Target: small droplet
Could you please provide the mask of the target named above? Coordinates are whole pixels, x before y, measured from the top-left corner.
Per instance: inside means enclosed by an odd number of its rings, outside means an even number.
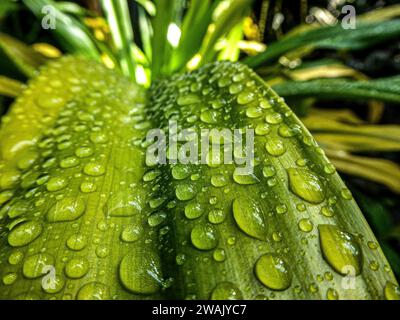
[[[204,212],[202,207],[200,203],[196,202],[191,202],[185,206],[184,212],[186,217],[189,219],[195,219],[201,216],[203,213]]]
[[[255,273],[259,281],[268,288],[274,290],[284,290],[288,288],[291,284],[292,278],[291,273],[288,266],[284,260],[277,255],[268,253],[261,256],[256,263],[255,268]]]
[[[218,242],[218,237],[217,233],[215,229],[212,225],[208,224],[198,224],[192,229],[191,234],[191,241],[194,246],[198,249],[203,250],[209,250],[213,249],[217,246]]]
[[[242,91],[237,97],[237,102],[242,105],[245,104],[247,104],[251,102],[255,99],[255,96],[253,92],[249,91]]]
[[[227,177],[226,177],[222,174],[216,174],[211,177],[211,183],[213,186],[218,188],[226,186],[228,183],[229,182]]]
[[[52,265],[54,266],[54,260],[53,256],[50,255],[45,253],[39,253],[34,255],[27,257],[25,261],[24,262],[22,271],[24,276],[29,279],[32,279],[40,277],[44,275],[48,270],[46,270],[47,266]]]
[[[286,171],[288,172],[290,190],[295,194],[302,199],[314,204],[321,203],[325,198],[325,190],[322,183],[318,177],[308,169],[300,168],[290,168]]]
[[[83,171],[86,174],[92,176],[100,176],[104,174],[106,170],[105,169],[104,165],[103,165],[99,163],[90,162],[85,165]]]
[[[384,289],[384,293],[386,300],[400,300],[400,288],[392,282],[388,281]]]
[[[68,261],[65,267],[65,273],[69,278],[74,279],[78,279],[83,277],[89,270],[89,263],[87,259],[79,257],[75,257]]]
[[[181,184],[177,185],[175,192],[176,196],[179,200],[186,201],[192,199],[196,194],[196,189],[194,185],[185,183],[186,184]]]
[[[148,221],[149,226],[154,227],[158,226],[159,225],[164,222],[165,218],[166,220],[167,214],[164,212],[155,212],[149,216],[147,221]]]
[[[69,197],[61,200],[51,207],[46,217],[49,222],[53,222],[72,221],[78,219],[84,212],[86,208],[84,201],[80,199],[70,198]]]
[[[94,143],[103,144],[107,142],[108,142],[108,137],[106,133],[102,132],[92,132],[90,135],[90,140]]]
[[[349,268],[353,268],[353,275],[360,275],[362,268],[362,254],[361,249],[354,236],[341,230],[337,226],[331,225],[318,225],[321,249],[324,258],[333,269],[340,274],[346,275],[350,272]]]
[[[313,224],[312,223],[309,219],[305,218],[303,219],[301,219],[298,224],[299,229],[304,232],[311,232],[313,228]]]
[[[69,249],[76,251],[82,250],[86,245],[87,244],[85,235],[79,234],[72,234],[67,240],[66,244]]]
[[[10,273],[8,273],[3,276],[2,280],[4,285],[11,285],[16,281],[18,277],[16,273],[12,272]]]
[[[225,219],[226,216],[225,215],[224,211],[220,209],[212,209],[208,214],[208,218],[209,222],[213,223],[214,224],[218,224],[222,223]]]
[[[96,191],[97,187],[97,186],[94,182],[90,181],[83,181],[80,186],[80,190],[84,193],[90,193]]]
[[[39,237],[42,232],[42,226],[39,222],[35,221],[28,221],[16,226],[14,229],[12,229],[8,236],[8,242],[11,246],[16,247],[24,246],[32,242]]]
[[[46,186],[47,190],[52,192],[57,191],[58,191],[64,188],[68,185],[68,181],[67,178],[63,177],[53,177],[47,182]]]
[[[138,240],[142,237],[144,230],[142,229],[144,228],[139,225],[134,224],[130,224],[130,225],[125,226],[121,234],[121,240],[125,241],[126,242],[134,242]]]
[[[283,155],[286,151],[286,148],[283,141],[281,139],[275,138],[271,138],[269,139],[268,139],[265,145],[265,147],[268,153],[273,156],[279,156]]]
[[[218,262],[222,262],[225,261],[226,257],[226,255],[225,250],[221,248],[218,248],[214,250],[213,255],[213,259]]]
[[[80,158],[83,158],[91,156],[94,152],[92,148],[87,146],[82,146],[84,147],[78,147],[75,151],[75,155]]]
[[[161,264],[159,256],[154,252],[150,250],[143,250],[140,246],[132,249],[121,261],[119,269],[119,274],[121,282],[126,289],[134,293],[141,294],[152,294],[158,291],[162,280],[161,269]]]
[[[110,197],[104,207],[104,211],[110,216],[118,216],[122,217],[131,216],[141,213],[143,208],[145,204],[145,195],[139,190],[133,194],[128,192],[119,192]]]
[[[238,197],[233,202],[233,215],[236,222],[240,229],[248,235],[255,238],[265,241],[267,232],[263,213],[260,208],[260,205],[255,202],[247,197]]]
[[[109,290],[107,286],[99,282],[90,282],[81,287],[77,295],[77,299],[80,300],[106,300],[110,299],[110,297]]]
[[[221,282],[214,288],[211,294],[211,300],[242,300],[243,298],[242,294],[240,290],[237,286],[230,282]]]
[[[69,168],[74,167],[78,165],[79,165],[79,159],[73,156],[69,157],[67,157],[61,160],[60,163],[60,167],[63,168]]]
[[[259,183],[260,181],[254,173],[248,173],[242,174],[244,173],[239,170],[244,168],[235,168],[235,169],[233,173],[233,180],[237,183],[243,185],[249,185]]]

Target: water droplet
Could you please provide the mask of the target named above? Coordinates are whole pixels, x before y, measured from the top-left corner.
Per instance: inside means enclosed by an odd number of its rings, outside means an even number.
[[[180,266],[184,264],[186,260],[186,255],[182,253],[178,253],[180,254],[177,254],[175,259],[176,263],[176,264]]]
[[[269,138],[266,143],[265,146],[266,149],[269,154],[273,156],[279,156],[283,155],[286,151],[286,148],[283,141],[281,139],[275,138]]]
[[[270,128],[268,124],[264,123],[261,123],[256,126],[255,131],[256,135],[265,135],[269,133],[270,132]]]
[[[247,104],[251,102],[255,99],[255,96],[253,92],[249,91],[242,91],[242,92],[238,94],[237,98],[237,102],[242,105],[245,104]]]
[[[172,168],[172,172],[171,172],[174,179],[178,180],[182,180],[185,179],[191,175],[189,166],[185,165],[180,165],[178,164]]]
[[[159,256],[151,250],[143,250],[140,246],[132,249],[122,260],[120,264],[119,273],[120,279],[124,287],[131,292],[139,294],[152,294],[158,291],[162,280],[161,271],[161,264]]]
[[[250,118],[256,118],[261,117],[263,113],[262,110],[256,107],[251,107],[246,110],[246,116]]]
[[[65,101],[63,97],[59,97],[52,95],[50,95],[46,93],[42,93],[36,100],[36,103],[41,107],[46,109],[50,109],[52,108],[57,109],[62,107],[65,103]]]
[[[150,227],[155,227],[159,225],[164,222],[167,216],[168,215],[164,212],[155,212],[148,217],[147,221]]]
[[[44,281],[41,283],[43,291],[50,294],[54,294],[59,292],[64,288],[65,284],[64,278],[58,275],[56,275],[50,279],[48,279],[48,282]]]
[[[238,197],[233,202],[233,215],[236,222],[240,229],[248,235],[255,238],[266,241],[266,227],[264,217],[259,205],[248,197]]]
[[[318,177],[313,173],[309,170],[304,168],[290,168],[287,170],[289,179],[289,187],[291,191],[299,197],[311,203],[317,204],[322,202],[325,198],[325,191],[322,183]]]
[[[47,182],[46,186],[47,190],[52,192],[61,190],[61,189],[65,188],[68,184],[68,179],[63,177],[53,177]]]
[[[121,239],[126,242],[134,242],[138,240],[142,237],[144,230],[142,229],[144,228],[139,225],[134,224],[130,224],[125,226],[121,234]]]
[[[304,218],[300,220],[298,224],[299,229],[304,232],[311,232],[313,228],[313,224],[309,219],[305,218]]]
[[[77,299],[80,300],[108,300],[110,297],[109,290],[107,286],[99,282],[90,282],[81,287],[77,295]]]
[[[141,212],[145,204],[145,196],[141,191],[137,191],[133,194],[126,192],[119,192],[110,197],[107,202],[104,208],[106,213],[110,216],[130,216],[138,214]]]
[[[398,286],[393,283],[389,281],[388,281],[385,286],[384,291],[385,298],[388,300],[400,300],[400,290],[399,286]]]
[[[184,95],[180,95],[177,100],[178,105],[182,106],[189,105],[201,102],[201,100],[199,96],[195,94],[188,94]]]
[[[4,285],[11,285],[16,281],[18,277],[16,273],[10,272],[12,273],[8,273],[3,276],[2,280]]]
[[[97,187],[97,186],[94,182],[90,181],[83,181],[80,186],[80,190],[84,193],[90,193],[96,191]]]
[[[35,163],[39,156],[39,154],[35,151],[29,151],[25,153],[20,157],[17,162],[17,167],[22,170],[25,170],[31,167]]]
[[[215,187],[223,187],[227,185],[228,183],[229,182],[227,177],[226,177],[222,174],[216,174],[211,177],[211,184]]]
[[[276,206],[275,209],[278,214],[283,214],[287,212],[287,206],[284,204],[280,204]]]
[[[102,258],[104,258],[108,256],[109,254],[109,248],[105,245],[100,245],[96,248],[95,252],[97,256],[97,257]]]
[[[332,208],[328,206],[324,206],[321,208],[321,212],[324,216],[328,217],[332,217],[334,216],[334,212]]]
[[[226,255],[225,250],[221,248],[218,248],[214,250],[213,255],[213,259],[218,262],[222,262],[225,261],[226,257]]]
[[[339,298],[339,296],[336,290],[332,288],[329,288],[326,293],[326,298],[329,300],[338,300]]]
[[[263,171],[262,169],[263,175],[266,179],[267,178],[273,177],[276,173],[276,170],[274,166],[270,165],[263,167]]]
[[[108,142],[108,137],[106,133],[102,132],[92,132],[90,135],[90,140],[94,143],[96,143],[103,144]]]
[[[72,234],[67,240],[66,244],[68,248],[75,251],[79,251],[86,247],[86,243],[87,244],[85,236],[81,234]]]
[[[244,174],[238,169],[240,168],[235,168],[234,172],[233,173],[233,180],[237,183],[243,185],[249,185],[259,183],[260,181],[254,173],[250,173]]]
[[[8,260],[9,264],[14,265],[15,265],[19,264],[22,260],[24,256],[23,252],[18,250],[12,252],[9,257]]]
[[[255,273],[259,281],[268,288],[274,290],[284,290],[288,288],[291,284],[292,278],[290,270],[288,265],[282,258],[275,254],[268,253],[261,256],[257,261],[255,265]]]
[[[265,121],[270,124],[278,124],[282,122],[282,115],[280,113],[274,112],[270,112],[272,113],[267,114],[265,118]]]
[[[47,219],[49,222],[53,222],[72,221],[77,219],[85,212],[86,206],[83,200],[69,197],[59,201],[54,205],[50,209],[47,215]]]
[[[200,116],[200,120],[205,123],[212,124],[214,124],[218,122],[218,112],[214,110],[206,110],[202,112],[201,112]]]
[[[217,284],[215,288],[213,290],[211,294],[211,300],[242,300],[243,298],[242,294],[240,290],[237,286],[230,282],[222,282],[218,284]]]
[[[226,216],[225,215],[224,211],[220,209],[212,209],[208,214],[208,218],[209,222],[213,223],[214,224],[218,224],[222,223],[225,219]]]
[[[176,196],[179,200],[186,201],[192,199],[196,194],[196,189],[194,185],[185,183],[186,184],[181,184],[177,185],[175,192]]]
[[[45,274],[47,266],[52,265],[54,265],[54,260],[53,256],[50,255],[45,253],[39,253],[34,255],[33,255],[26,258],[24,262],[22,271],[24,276],[29,279],[32,279],[37,278]]]
[[[87,146],[82,146],[84,147],[78,147],[75,151],[75,155],[80,158],[83,158],[91,156],[94,152],[92,148]]]
[[[63,168],[69,168],[74,167],[78,165],[79,165],[79,159],[73,156],[72,156],[64,158],[60,162],[60,167]]]
[[[191,234],[191,241],[194,246],[198,249],[203,250],[209,250],[213,249],[217,246],[218,242],[218,237],[217,233],[215,229],[212,225],[208,224],[198,224],[192,229]]]
[[[92,176],[100,176],[104,174],[106,170],[105,171],[105,166],[99,163],[90,162],[85,165],[83,171],[86,174]]]
[[[189,219],[195,219],[199,217],[203,214],[204,211],[200,203],[196,202],[191,202],[185,206],[184,212],[186,217]]]
[[[79,257],[80,258],[73,258],[67,262],[66,266],[65,267],[65,273],[69,278],[76,279],[82,278],[89,270],[89,263],[87,259]]]
[[[340,274],[347,275],[350,267],[354,268],[355,275],[360,275],[362,268],[362,254],[360,246],[356,241],[353,235],[350,234],[341,230],[337,226],[331,225],[318,225],[321,249],[324,258],[333,269]]]
[[[352,199],[352,195],[350,191],[351,190],[349,190],[345,188],[341,190],[341,194],[342,198],[347,199],[345,200],[350,200]]]
[[[30,243],[40,236],[42,232],[42,226],[39,222],[35,221],[29,221],[18,225],[13,229],[12,229],[8,236],[8,242],[11,246],[15,247],[24,246]]]

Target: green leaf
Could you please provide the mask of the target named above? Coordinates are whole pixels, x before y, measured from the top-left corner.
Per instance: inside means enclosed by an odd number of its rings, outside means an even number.
[[[12,37],[2,33],[0,33],[0,53],[5,54],[8,59],[24,74],[28,77],[32,77],[40,66],[46,61],[46,58],[32,49],[32,48]]]
[[[372,22],[359,22],[356,29],[343,29],[341,25],[330,27],[325,27],[309,30],[286,37],[281,40],[270,45],[265,52],[255,56],[246,58],[243,62],[252,67],[256,67],[265,64],[270,64],[276,61],[283,55],[296,49],[308,47],[315,49],[352,50],[358,50],[367,48],[384,41],[398,37],[400,34],[400,19],[393,19],[395,20]]]
[[[200,59],[198,65],[196,66],[200,66],[212,61],[216,53],[215,46],[218,40],[229,32],[231,28],[241,21],[248,13],[253,0],[235,0],[233,1],[225,2],[221,2],[222,10],[218,7],[214,11],[213,23],[213,27],[206,35],[204,39],[201,47],[198,54]],[[215,13],[219,8],[220,12]]]
[[[311,96],[319,99],[352,100],[367,100],[372,99],[396,103],[400,103],[400,76],[394,76],[392,77],[366,81],[358,81],[342,79],[322,79],[307,81],[288,81],[283,83],[279,83],[273,86],[274,90],[280,95],[284,97],[307,97]]]
[[[132,55],[134,35],[130,19],[128,4],[126,0],[117,1],[107,0],[102,0],[101,4],[105,13],[108,24],[110,29],[114,47],[116,52],[116,56],[123,74],[132,80],[136,82],[135,69],[136,71],[135,61]]]
[[[155,16],[152,20],[152,28],[154,32],[152,39],[152,78],[155,79],[170,74],[170,67],[171,55],[173,51],[171,44],[168,40],[168,32],[172,25],[179,28],[181,24],[182,12],[184,8],[184,4],[183,0],[155,0],[157,11]],[[174,34],[175,38],[178,35]]]
[[[57,4],[52,0],[23,0],[24,4],[36,15],[38,19],[43,19],[42,21],[55,21],[55,29],[50,29],[57,37],[61,46],[70,53],[74,53],[98,60],[100,59],[100,55],[94,40],[89,31],[85,26],[72,16],[64,13],[57,8]]]
[[[24,88],[24,85],[20,82],[16,80],[12,79],[2,76],[0,76],[0,95],[4,95],[10,97],[15,97],[19,96],[22,92]]]
[[[396,289],[397,283],[380,248],[370,249],[368,243],[377,241],[352,196],[306,129],[285,103],[249,68],[239,63],[221,62],[210,64],[190,73],[176,75],[155,83],[147,92],[120,75],[92,61],[73,57],[65,57],[41,69],[41,75],[32,80],[24,94],[11,108],[0,130],[0,188],[0,228],[0,262],[4,279],[0,284],[0,299],[59,299],[66,297],[81,299],[238,299],[272,298],[277,299],[376,299],[391,298],[385,290],[389,281]],[[166,128],[173,117],[179,128],[191,128],[200,138],[205,129],[257,129],[253,144],[246,140],[257,156],[253,172],[239,172],[238,163],[215,164],[218,157],[208,141],[201,149],[211,152],[202,164],[155,164],[146,137],[151,128]],[[45,285],[43,265],[54,266],[57,281],[55,289]],[[348,271],[355,271],[354,289],[348,290],[342,286]],[[369,267],[370,260],[382,266],[375,271]],[[245,89],[231,93],[239,83]],[[169,157],[175,146],[167,144]]]
[[[193,0],[189,2],[189,7],[187,12],[185,15],[182,23],[181,34],[179,45],[173,52],[171,60],[171,68],[173,71],[182,69],[186,64],[200,48],[205,34],[210,23],[211,23],[212,13],[219,1],[213,3],[209,0]]]

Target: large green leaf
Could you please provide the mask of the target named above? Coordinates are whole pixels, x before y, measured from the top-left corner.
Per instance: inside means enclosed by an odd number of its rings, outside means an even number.
[[[252,71],[242,64],[214,63],[188,74],[178,75],[156,84],[146,93],[126,79],[94,62],[68,57],[46,66],[12,107],[0,129],[1,162],[0,223],[1,298],[152,299],[156,298],[201,299],[383,299],[399,299],[397,283],[375,238],[349,191],[306,129],[283,101]],[[257,129],[254,141],[255,161],[254,173],[239,172],[238,164],[216,164],[220,150],[210,151],[209,142],[215,145],[217,135],[203,146],[209,152],[203,164],[156,164],[144,140],[149,129],[166,127],[170,120],[176,120],[179,126],[199,133],[205,129]],[[235,159],[242,159],[242,149],[235,148]],[[51,275],[56,275],[54,286],[50,286]],[[169,158],[174,146],[169,144]]]
[[[19,71],[23,73],[25,76],[30,77],[34,75],[40,65],[42,65],[46,60],[46,58],[22,42],[14,38],[3,33],[0,33],[0,56],[4,54],[4,61],[1,63],[8,63],[9,60],[17,67]],[[10,68],[7,65],[6,68]]]

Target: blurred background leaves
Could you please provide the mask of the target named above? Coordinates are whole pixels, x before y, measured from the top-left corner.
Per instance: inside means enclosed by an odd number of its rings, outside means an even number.
[[[218,60],[242,61],[250,66],[282,96],[307,126],[347,183],[379,240],[396,274],[400,277],[400,108],[400,5],[397,0],[138,0],[92,0],[70,1],[38,0],[1,0],[0,5],[0,114],[4,114],[11,103],[21,92],[27,79],[35,75],[40,65],[65,53],[80,54],[100,61],[110,68],[118,70],[133,81],[146,87],[159,78],[194,69],[208,62]],[[351,4],[356,10],[356,29],[344,29],[341,23],[348,13],[341,8]],[[57,29],[42,29],[42,19],[47,17],[43,7],[51,5]]]

